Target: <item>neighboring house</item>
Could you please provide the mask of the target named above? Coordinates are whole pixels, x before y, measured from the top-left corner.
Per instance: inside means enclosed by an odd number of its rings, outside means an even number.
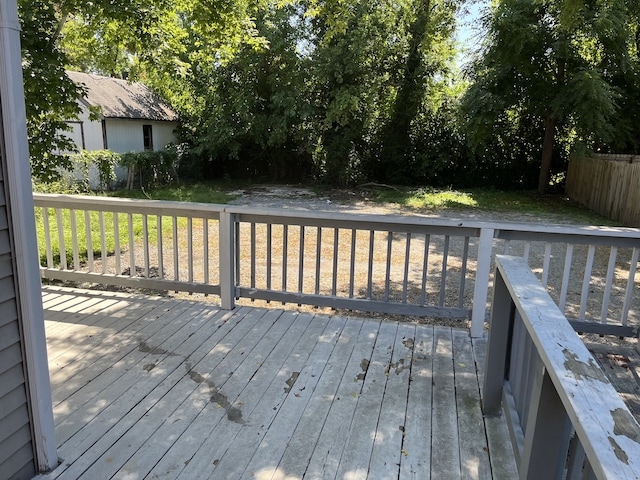
[[[21,67],[20,32],[16,0],[0,1],[0,290],[0,479],[31,479],[35,474],[55,467],[58,463],[49,379],[34,216],[34,209],[30,178],[25,109]]]
[[[78,121],[69,123],[74,130],[68,134],[80,149],[91,150],[109,150],[119,153],[148,150],[163,150],[166,145],[177,142],[175,131],[178,126],[178,115],[166,102],[142,83],[132,83],[125,80],[89,74],[67,71],[68,76],[77,84],[83,85],[86,89],[86,95],[81,101],[81,113]],[[101,111],[100,119],[96,121],[89,120],[89,107],[100,107]]]

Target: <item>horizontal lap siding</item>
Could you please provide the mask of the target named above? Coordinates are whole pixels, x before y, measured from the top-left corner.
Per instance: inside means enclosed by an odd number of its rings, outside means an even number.
[[[32,443],[32,434],[26,389],[22,345],[15,288],[14,266],[10,237],[5,190],[2,175],[2,169],[0,169],[0,479],[31,479],[35,474],[34,450]]]

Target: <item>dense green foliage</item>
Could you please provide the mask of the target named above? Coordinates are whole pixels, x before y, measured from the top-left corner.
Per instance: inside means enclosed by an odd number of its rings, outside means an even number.
[[[590,1],[570,0],[496,0],[484,11],[485,40],[465,78],[458,70],[454,37],[457,16],[472,0],[294,0],[277,1],[219,0],[99,0],[89,3],[72,0],[19,0],[23,31],[25,79],[34,176],[44,180],[56,179],[57,167],[68,160],[55,152],[72,150],[61,133],[63,121],[77,114],[75,99],[81,92],[64,76],[64,67],[142,81],[168,99],[182,117],[179,171],[181,177],[280,180],[315,179],[333,185],[348,185],[369,181],[440,186],[548,187],[550,178],[561,178],[570,152],[577,148],[637,152],[640,129],[637,107],[640,96],[640,6],[627,0]],[[137,164],[144,182],[162,182],[176,177],[176,161],[142,156],[125,160]]]
[[[172,147],[165,150],[153,151],[128,152],[121,155],[119,163],[124,166],[128,167],[137,179],[138,184],[143,187],[152,187],[170,184],[178,180],[178,168],[179,156],[176,148]]]

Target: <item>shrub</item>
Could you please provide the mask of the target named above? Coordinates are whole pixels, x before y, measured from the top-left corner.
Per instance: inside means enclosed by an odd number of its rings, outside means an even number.
[[[130,172],[130,180],[127,187],[132,188],[131,180],[134,175],[138,177],[138,182],[141,187],[155,187],[170,184],[178,180],[178,174],[177,174],[179,159],[178,149],[174,146],[170,146],[166,150],[154,151],[128,152],[121,155],[121,164],[129,168]]]

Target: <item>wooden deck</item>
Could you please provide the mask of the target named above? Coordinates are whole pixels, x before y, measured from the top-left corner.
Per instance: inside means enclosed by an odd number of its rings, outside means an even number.
[[[472,342],[466,330],[357,318],[243,307],[224,312],[211,304],[165,298],[44,286],[43,293],[60,467],[47,477],[63,479],[177,479],[398,479],[514,478],[518,477],[503,419],[483,419],[479,400],[484,358],[484,340]]]

